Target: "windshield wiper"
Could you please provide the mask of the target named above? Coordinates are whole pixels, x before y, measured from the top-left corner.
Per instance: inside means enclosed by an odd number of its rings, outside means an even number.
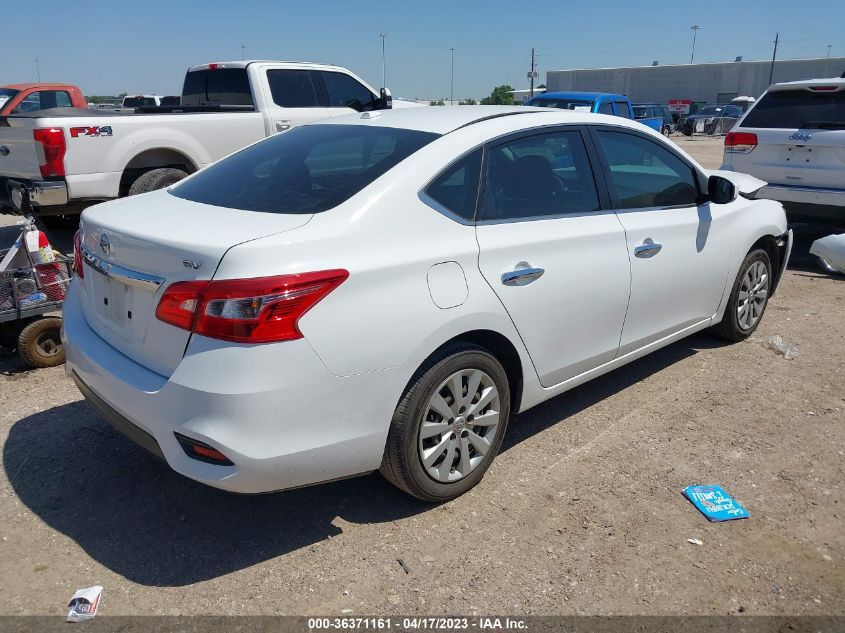
[[[817,129],[826,130],[845,129],[845,122],[829,121],[807,121],[798,129]]]

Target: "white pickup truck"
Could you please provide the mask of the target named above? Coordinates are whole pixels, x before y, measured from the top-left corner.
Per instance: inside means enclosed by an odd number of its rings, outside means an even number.
[[[335,66],[297,62],[243,61],[214,63],[191,67],[186,74],[180,106],[141,107],[130,113],[64,108],[0,117],[0,208],[37,215],[74,214],[97,202],[167,187],[206,165],[264,137],[315,120],[352,113],[393,107],[389,91],[376,91],[349,70]]]

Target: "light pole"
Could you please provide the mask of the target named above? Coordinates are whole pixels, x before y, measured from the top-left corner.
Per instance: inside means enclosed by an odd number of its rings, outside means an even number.
[[[453,97],[454,85],[454,54],[455,48],[450,48],[451,54],[451,69],[450,92],[450,105],[454,105],[453,101],[454,101]]]
[[[39,60],[38,58],[35,58],[35,62],[36,68],[37,73],[38,83],[41,83]]]
[[[385,43],[387,33],[382,32],[378,34],[381,39],[382,47],[382,88],[386,88],[386,66]]]
[[[690,64],[693,64],[695,49],[695,44],[696,42],[697,32],[702,28],[698,25],[694,25],[690,27],[694,32],[691,55]]]
[[[829,58],[830,57],[830,53],[832,46],[833,45],[829,44],[827,46],[827,55],[825,55]]]
[[[242,53],[242,60],[245,60],[245,45],[241,45]]]

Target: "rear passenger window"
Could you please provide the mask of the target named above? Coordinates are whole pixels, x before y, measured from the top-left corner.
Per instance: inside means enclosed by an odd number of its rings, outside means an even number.
[[[615,102],[616,115],[625,118],[631,118],[629,111],[628,104],[623,102]],[[653,116],[650,113],[649,116]]]
[[[693,170],[688,164],[667,149],[652,141],[636,135],[605,130],[597,130],[598,140],[610,169],[610,184],[615,189],[620,209],[660,207],[697,204],[698,192]]]
[[[325,82],[329,97],[329,107],[347,107],[361,112],[375,109],[378,105],[377,98],[364,86],[353,78],[343,73],[320,71]]]
[[[599,105],[598,113],[610,115],[614,115],[613,110],[611,102],[606,102]]]
[[[276,70],[267,70],[267,77],[274,103],[283,107],[318,107],[318,102],[312,79],[312,74],[310,70]]]
[[[523,138],[492,148],[489,156],[481,219],[490,221],[515,220],[597,211],[600,207],[595,182],[585,147],[579,131],[572,130],[550,133]]]
[[[452,165],[433,181],[426,190],[427,195],[451,212],[469,221],[474,220],[479,184],[482,150],[478,149],[472,152]]]

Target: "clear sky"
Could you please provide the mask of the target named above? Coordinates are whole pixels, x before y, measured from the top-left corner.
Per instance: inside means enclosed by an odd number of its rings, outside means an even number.
[[[381,81],[381,32],[387,32],[387,85],[397,97],[449,98],[450,48],[455,47],[455,98],[485,96],[497,83],[526,88],[531,46],[536,47],[541,83],[549,69],[579,68],[681,63],[689,63],[693,24],[701,25],[696,44],[696,61],[731,61],[739,54],[747,60],[770,59],[775,32],[780,32],[779,58],[817,57],[832,56],[845,56],[845,0],[736,0],[630,1],[501,0],[351,1],[211,0],[71,0],[0,0],[0,84],[36,80],[35,58],[39,59],[42,80],[75,83],[87,94],[147,93],[178,94],[187,66],[241,58],[243,44],[248,58],[317,61],[346,66],[378,88]]]

